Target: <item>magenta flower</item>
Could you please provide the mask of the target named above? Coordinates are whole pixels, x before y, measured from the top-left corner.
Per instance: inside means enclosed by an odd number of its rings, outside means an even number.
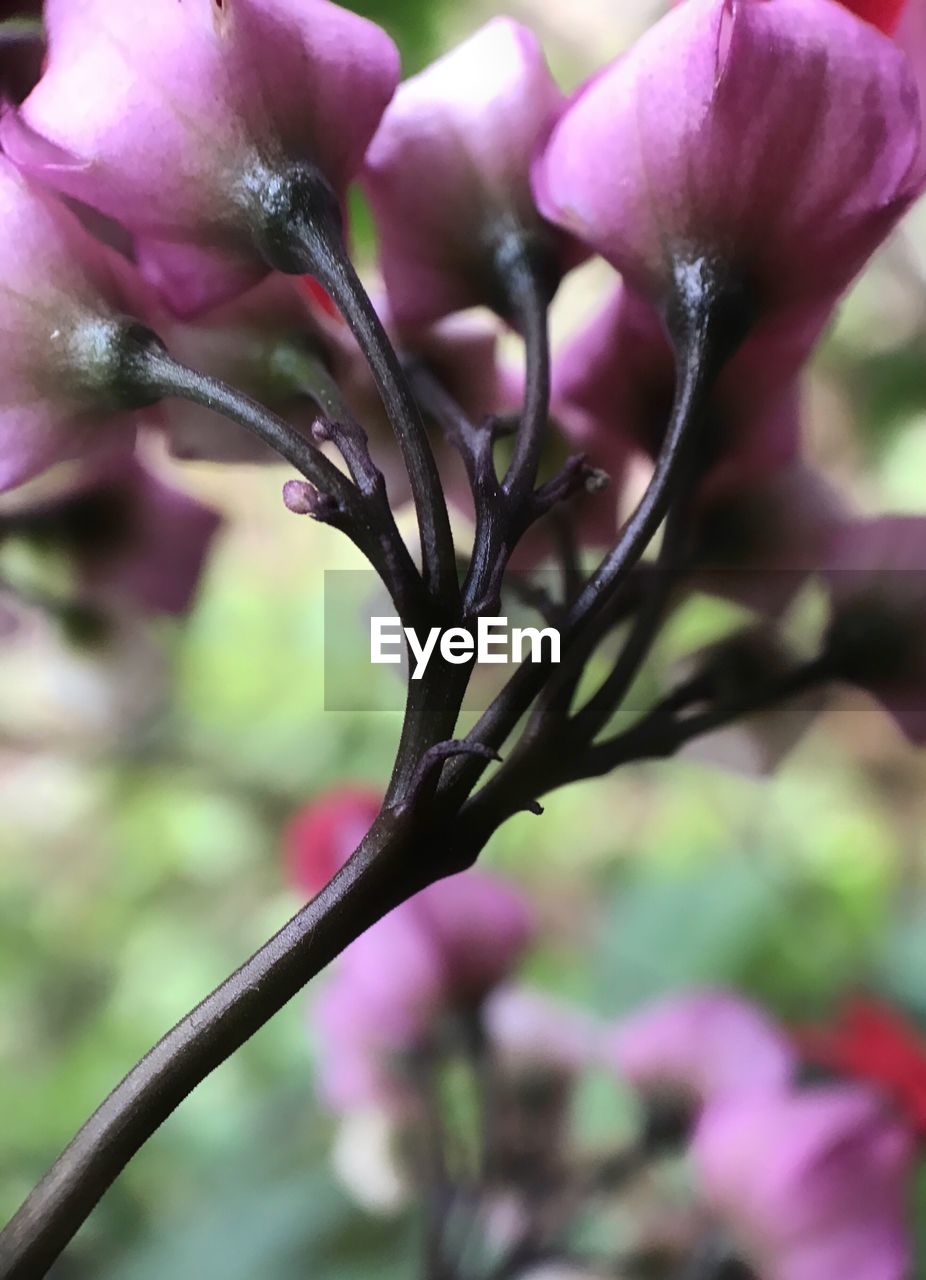
[[[418,926],[434,938],[441,960],[445,990],[454,1001],[463,1005],[480,1001],[511,973],[531,940],[534,930],[533,916],[523,896],[510,884],[487,872],[469,871],[435,883],[411,900],[411,906],[418,918]]]
[[[844,521],[834,529],[829,545],[826,576],[830,591],[832,616],[828,641],[836,671],[843,678],[871,692],[912,742],[926,743],[926,657],[923,650],[926,631],[926,518],[896,515],[866,520]]]
[[[828,302],[841,293],[920,190],[920,117],[916,87],[906,58],[888,38],[832,0],[686,0],[650,29],[629,52],[591,80],[560,120],[535,171],[535,190],[541,211],[607,257],[635,290],[664,307],[680,265],[708,261],[721,278],[745,291],[757,321],[782,310]]]
[[[645,1094],[655,1098],[679,1096],[690,1103],[702,1104],[731,1095],[774,1092],[786,1089],[796,1066],[796,1055],[787,1037],[758,1007],[733,994],[721,991],[701,990],[668,997],[619,1022],[605,1043],[604,1056],[620,1075]]]
[[[33,188],[0,156],[0,214],[6,247],[0,267],[0,318],[0,493],[23,483],[60,461],[81,458],[93,461],[116,453],[129,454],[135,445],[137,399],[123,384],[120,356],[125,311],[132,309],[125,290],[130,281],[127,265],[87,234],[68,211]]]
[[[694,1163],[706,1200],[722,1221],[742,1255],[764,1280],[828,1280],[851,1276],[853,1280],[905,1280],[911,1273],[911,1245],[904,1218],[906,1189],[912,1154],[910,1133],[887,1113],[878,1095],[860,1086],[836,1086],[796,1093],[753,1093],[720,1099],[705,1109],[693,1142]]]
[[[267,272],[258,243],[271,205],[287,173],[302,164],[318,169],[339,197],[353,178],[398,80],[398,54],[391,40],[375,24],[323,0],[150,0],[140,7],[116,0],[47,0],[46,15],[49,51],[47,71],[18,114],[5,118],[1,136],[7,152],[23,169],[124,223],[135,235],[188,248],[180,252],[197,303],[217,302]],[[198,288],[189,247],[206,248],[209,291]],[[148,270],[157,275],[158,244],[148,243],[145,254]],[[176,250],[167,249],[169,274],[181,269]]]
[[[675,359],[665,327],[654,307],[630,289],[621,285],[594,318],[557,354],[553,368],[553,410],[570,440],[603,466],[619,475],[628,453],[638,449],[655,458],[662,444],[675,393]],[[700,442],[702,471],[734,471],[740,481],[744,475],[763,475],[795,458],[800,448],[796,415],[777,411],[793,394],[793,383],[825,323],[826,314],[806,312],[800,324],[768,325],[744,342],[721,373],[711,393]]]
[[[333,979],[314,1008],[313,1019],[320,1036],[320,1089],[330,1104],[339,1108],[401,1093],[402,1062],[408,1055],[432,1040],[445,1013],[473,1011],[495,987],[510,975],[533,934],[531,916],[521,896],[503,881],[475,870],[435,883],[390,913],[352,944],[338,961]]]
[[[22,502],[0,517],[0,535],[23,537],[38,550],[58,556],[70,569],[79,602],[107,606],[128,603],[146,613],[180,615],[191,609],[213,540],[221,524],[219,514],[164,482],[131,457],[121,457],[84,472],[69,490]]]
[[[530,164],[563,101],[534,34],[509,18],[494,18],[460,46],[402,85],[384,117],[366,158],[363,180],[377,219],[381,242],[382,269],[392,312],[399,326],[423,324],[474,305],[486,304],[507,314],[508,306],[499,277],[497,257],[513,232],[524,232],[551,256],[551,284],[575,252],[565,236],[542,223],[530,190]]]

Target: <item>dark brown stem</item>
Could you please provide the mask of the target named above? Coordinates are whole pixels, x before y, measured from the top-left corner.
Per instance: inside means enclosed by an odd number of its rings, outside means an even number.
[[[410,819],[399,821],[384,811],[350,861],[323,891],[171,1031],[134,1067],[85,1124],[0,1235],[0,1280],[37,1280],[52,1265],[108,1187],[159,1126],[204,1078],[243,1044],[354,939],[388,911],[442,873],[431,855],[438,842],[416,828]]]
[[[287,203],[276,228],[280,242],[271,239],[265,247],[268,259],[278,269],[292,273],[311,273],[325,287],[351,329],[367,361],[405,461],[417,512],[425,582],[436,603],[448,614],[456,609],[459,593],[454,547],[448,510],[433,452],[417,405],[400,362],[345,247],[338,203],[320,174],[307,171],[295,174]]]
[[[385,584],[402,616],[411,616],[419,610],[422,587],[420,576],[399,534],[387,502],[384,485],[372,481],[364,493],[321,452],[314,442],[303,437],[294,427],[236,389],[177,362],[159,344],[142,341],[133,356],[137,366],[134,376],[162,397],[173,396],[200,404],[244,426],[292,465],[322,493],[334,500],[330,508],[326,508],[325,522],[342,529],[368,559]]]

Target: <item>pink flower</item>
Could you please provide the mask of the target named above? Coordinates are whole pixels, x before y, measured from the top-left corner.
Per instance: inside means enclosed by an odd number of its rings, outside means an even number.
[[[532,914],[522,895],[506,882],[487,872],[469,871],[438,882],[412,899],[410,906],[417,915],[420,927],[433,938],[440,956],[445,988],[454,1001],[464,1005],[480,1001],[512,971],[532,938],[534,927]]]
[[[502,393],[498,360],[499,324],[483,314],[453,315],[424,328],[396,329],[387,312],[386,322],[401,350],[416,357],[429,368],[471,421],[478,423],[498,409]]]
[[[512,19],[494,18],[460,46],[402,85],[385,115],[367,156],[363,181],[375,212],[381,240],[382,269],[393,315],[400,326],[425,323],[481,303],[509,313],[496,259],[513,232],[526,234],[550,260],[551,284],[569,258],[568,239],[543,223],[536,210],[529,185],[532,158],[562,104],[562,96],[550,74],[535,35]]]
[[[524,900],[505,882],[479,871],[469,871],[434,884],[391,912],[350,946],[337,963],[335,973],[312,1015],[320,1040],[320,1089],[330,1105],[341,1108],[402,1093],[402,1061],[432,1040],[445,1013],[473,1011],[495,987],[509,976],[531,938],[532,922]]]
[[[23,538],[37,548],[61,557],[71,568],[80,603],[104,604],[130,603],[145,613],[182,615],[192,607],[212,543],[222,522],[218,514],[186,494],[166,484],[132,457],[119,458],[84,473],[72,489],[18,504],[14,511],[0,516],[0,540],[5,532]]]
[[[123,376],[124,313],[133,310],[125,289],[130,280],[127,265],[86,233],[69,211],[30,187],[6,159],[0,157],[0,212],[5,250],[0,268],[0,328],[4,333],[0,354],[0,493],[19,485],[60,461],[78,458],[93,460],[133,450],[140,400]]]
[[[381,807],[382,796],[376,789],[356,784],[332,788],[297,812],[287,825],[283,835],[283,846],[288,881],[299,891],[314,896],[327,884],[350,857],[372,824]]]
[[[650,29],[629,52],[591,80],[562,116],[534,173],[540,211],[609,258],[633,288],[662,307],[669,301],[678,267],[703,260],[746,293],[758,320],[785,309],[826,303],[842,292],[919,191],[920,116],[916,89],[906,58],[888,38],[832,0],[686,0]]]
[[[834,1280],[837,1276],[858,1280],[905,1280],[911,1273],[911,1248],[904,1217],[907,1178],[910,1171],[911,1141],[909,1133],[888,1115],[879,1096],[860,1086],[838,1086],[792,1093],[754,1093],[719,1099],[705,1109],[693,1141],[693,1159],[705,1198],[724,1223],[746,1260],[766,1280]]]
[[[428,935],[412,925],[400,907],[355,941],[337,963],[333,975],[311,1007],[311,1021],[317,1040],[317,1086],[320,1097],[333,1110],[342,1111],[369,1104],[400,1106],[414,1093],[407,1077],[407,1056],[428,1039],[429,1032],[442,1007],[443,992],[441,966]]]
[[[150,240],[144,257],[150,273],[157,274],[158,242],[167,242],[168,274],[179,273],[179,253],[196,303],[218,302],[267,272],[260,245],[288,177],[302,166],[319,171],[340,198],[355,174],[398,80],[398,54],[391,40],[377,26],[325,0],[150,0],[141,6],[111,0],[47,0],[46,15],[49,49],[47,71],[18,114],[4,118],[2,145],[18,165],[62,191],[124,222],[132,232]],[[207,249],[208,290],[199,286],[193,248]]]
[[[810,574],[824,570],[829,561],[831,540],[846,518],[846,506],[824,478],[797,459],[770,472],[737,468],[733,458],[728,466],[719,468],[709,476],[699,492],[693,516],[694,556],[693,586],[773,616],[784,610]],[[796,439],[798,408],[793,398],[781,405],[763,430]]]
[[[788,1039],[760,1008],[733,994],[704,989],[665,998],[620,1022],[605,1043],[604,1057],[623,1077],[641,1091],[654,1097],[678,1095],[699,1105],[731,1095],[774,1092],[786,1089],[796,1065],[796,1054]]]
[[[885,17],[889,19],[893,16],[890,12],[892,5],[896,12],[897,20],[893,28],[894,39],[908,57],[918,86],[921,114],[926,114],[926,7],[921,0],[909,0],[898,4],[896,0],[880,0],[886,10]],[[872,7],[879,0],[868,0]]]
[[[507,1063],[515,1067],[547,1070],[571,1076],[591,1067],[596,1059],[600,1036],[600,1027],[593,1018],[573,1006],[558,1001],[538,991],[514,985],[508,985],[500,988],[489,997],[485,1012],[487,1031],[495,1051]]]
[[[623,285],[615,290],[600,312],[556,356],[553,368],[553,411],[572,442],[588,452],[593,460],[620,472],[622,461],[631,450],[639,449],[655,459],[662,444],[675,393],[675,357],[662,321],[650,303]],[[700,441],[700,470],[733,471],[741,481],[744,475],[763,475],[797,457],[799,443],[796,415],[776,410],[793,399],[793,382],[825,323],[826,313],[807,311],[799,324],[766,325],[745,341],[721,373],[711,393]]]
[[[864,520],[844,521],[835,529],[829,545],[826,576],[831,596],[831,619],[828,646],[833,656],[834,669],[840,677],[870,691],[891,715],[906,736],[915,743],[926,742],[926,658],[923,651],[926,632],[926,517],[894,515]]]

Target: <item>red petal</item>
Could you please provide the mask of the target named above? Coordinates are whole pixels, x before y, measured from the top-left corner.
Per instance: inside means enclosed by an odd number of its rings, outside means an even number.
[[[800,1029],[796,1035],[797,1043],[807,1060],[846,1076],[880,1085],[893,1099],[919,1134],[926,1137],[926,1041],[916,1028],[890,1006],[873,998],[857,997],[848,1003],[838,1021],[832,1026]]]
[[[875,26],[887,34],[892,34],[896,29],[905,6],[906,0],[842,0],[844,5],[864,20]]]
[[[301,276],[298,283],[313,305],[329,316],[340,319],[340,314],[327,292],[320,283],[310,276]]]

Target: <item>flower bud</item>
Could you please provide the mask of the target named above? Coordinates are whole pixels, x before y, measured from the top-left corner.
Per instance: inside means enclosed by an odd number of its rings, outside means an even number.
[[[159,246],[165,246],[166,272],[175,282],[182,266],[191,296],[200,307],[222,300],[264,275],[270,245],[294,204],[309,197],[315,181],[340,200],[355,174],[398,79],[398,54],[390,38],[372,23],[325,0],[150,0],[143,5],[127,5],[121,0],[47,0],[48,65],[44,75],[18,113],[5,116],[0,132],[5,150],[27,172],[112,217],[148,242],[142,260],[150,276],[158,276]]]
[[[313,1021],[320,1034],[319,1089],[325,1101],[340,1110],[366,1102],[399,1103],[409,1095],[409,1084],[403,1080],[403,1063],[412,1053],[436,1041],[445,1015],[468,1015],[512,972],[529,941],[533,925],[522,897],[504,882],[475,870],[435,883],[388,914],[353,943],[339,960],[334,976],[313,1008]]]
[[[130,456],[120,456],[80,473],[75,484],[61,492],[24,497],[13,509],[0,509],[0,543],[6,536],[23,540],[40,555],[62,558],[72,580],[73,604],[105,606],[129,603],[144,613],[182,615],[192,607],[210,547],[222,521],[216,512],[166,484]]]
[[[615,1027],[604,1047],[605,1058],[624,1079],[655,1100],[677,1097],[697,1107],[717,1098],[743,1093],[781,1091],[789,1084],[797,1058],[788,1040],[762,1010],[730,992],[703,990],[668,997],[623,1020]]]
[[[98,459],[133,450],[137,423],[135,411],[158,398],[139,378],[136,360],[140,345],[154,338],[135,322],[127,319],[129,272],[127,264],[92,238],[65,208],[30,187],[6,159],[0,157],[0,213],[6,250],[0,269],[0,326],[5,334],[0,357],[0,492],[18,486],[56,463],[77,458]]]
[[[472,37],[401,86],[385,115],[366,158],[363,179],[380,231],[382,269],[393,317],[400,326],[428,323],[449,313],[484,303],[508,316],[511,308],[505,289],[505,255],[513,246],[535,256],[535,265],[554,290],[563,269],[577,256],[574,244],[539,217],[530,189],[530,165],[564,99],[551,76],[535,35],[512,19],[499,17],[489,22]]]
[[[754,324],[783,311],[830,302],[841,293],[920,191],[920,115],[916,87],[907,59],[888,38],[832,0],[685,0],[645,33],[633,48],[586,84],[560,119],[534,172],[539,210],[611,260],[631,287],[665,310],[670,309],[681,264],[708,261],[720,279],[737,286],[750,301]]]

